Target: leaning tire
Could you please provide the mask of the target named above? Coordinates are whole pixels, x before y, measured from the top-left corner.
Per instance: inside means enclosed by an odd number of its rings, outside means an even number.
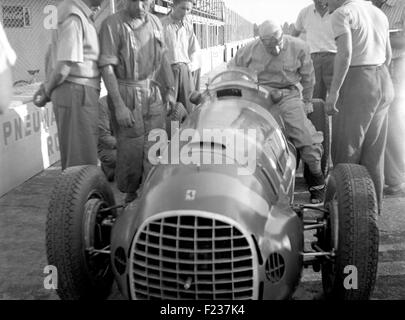
[[[46,244],[48,263],[56,267],[58,274],[58,281],[57,292],[60,298],[64,300],[93,299],[106,299],[110,293],[113,281],[113,276],[110,265],[110,254],[91,254],[91,248],[108,250],[110,242],[111,227],[105,226],[100,223],[112,212],[100,213],[100,210],[115,205],[114,196],[102,172],[95,166],[81,166],[66,169],[58,180],[51,196],[46,223]]]
[[[311,121],[315,127],[317,131],[321,131],[324,137],[322,145],[323,145],[323,155],[321,161],[321,168],[323,173],[325,177],[328,175],[331,163],[330,159],[331,139],[331,132],[330,119],[325,110],[324,105],[324,101],[321,99],[313,99],[313,107],[314,111],[307,116]]]
[[[329,213],[327,228],[323,236],[321,245],[325,251],[334,251],[335,255],[330,261],[326,260],[322,265],[322,279],[325,297],[332,299],[355,300],[365,300],[369,299],[373,291],[377,273],[379,238],[379,233],[376,221],[378,207],[374,185],[367,171],[363,166],[350,164],[340,164],[333,170],[328,183],[325,201],[325,206]]]

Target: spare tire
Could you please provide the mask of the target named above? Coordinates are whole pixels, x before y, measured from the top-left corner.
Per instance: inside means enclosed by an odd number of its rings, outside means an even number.
[[[333,170],[328,182],[325,203],[325,207],[328,212],[326,229],[319,238],[321,246],[324,251],[333,251],[336,255],[329,260],[325,260],[322,265],[322,279],[324,291],[326,298],[348,300],[366,300],[370,298],[374,288],[377,272],[379,240],[379,232],[376,220],[378,209],[374,185],[366,168],[360,165],[348,164],[340,164]],[[351,271],[355,271],[354,278],[354,287],[347,286],[347,281]]]
[[[46,247],[48,263],[56,267],[58,274],[58,283],[57,292],[60,298],[64,300],[93,299],[104,299],[109,296],[113,282],[113,276],[110,263],[110,256],[108,252],[110,244],[111,227],[102,222],[116,213],[112,211],[103,211],[101,210],[115,205],[114,195],[106,179],[100,169],[95,166],[80,166],[66,169],[58,180],[51,195],[46,224]],[[106,251],[104,253],[92,253],[93,249]]]

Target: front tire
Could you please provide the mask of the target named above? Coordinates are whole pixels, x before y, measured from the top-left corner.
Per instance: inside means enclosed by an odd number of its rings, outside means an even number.
[[[58,272],[58,283],[57,292],[60,298],[64,300],[95,299],[105,299],[110,295],[113,279],[113,275],[111,270],[109,254],[91,254],[92,249],[109,251],[111,228],[102,223],[112,211],[102,212],[102,209],[115,205],[113,193],[100,169],[95,166],[80,166],[66,169],[58,180],[52,193],[48,211],[46,226],[46,244],[48,263],[56,267]]]
[[[339,164],[333,171],[330,177],[327,188],[325,206],[329,213],[327,221],[327,228],[321,239],[321,247],[326,251],[334,251],[335,255],[330,261],[326,260],[322,265],[322,279],[325,296],[328,299],[355,300],[368,300],[373,292],[377,273],[379,240],[379,232],[376,220],[378,209],[376,195],[373,183],[368,172],[363,166],[351,164]],[[356,274],[351,272],[356,270]],[[349,275],[354,276],[349,279]]]

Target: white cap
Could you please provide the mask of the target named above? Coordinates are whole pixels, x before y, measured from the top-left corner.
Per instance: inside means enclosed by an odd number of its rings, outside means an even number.
[[[282,32],[282,28],[281,24],[277,23],[279,22],[275,20],[266,20],[260,25],[258,29],[260,38],[261,37],[265,37],[267,38],[273,36],[276,32],[280,33]]]

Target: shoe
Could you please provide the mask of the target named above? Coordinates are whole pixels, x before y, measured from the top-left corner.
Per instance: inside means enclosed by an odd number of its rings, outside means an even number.
[[[405,197],[405,183],[401,183],[401,184],[393,186],[389,186],[384,189],[384,195],[394,196],[398,196]]]
[[[309,187],[310,196],[310,200],[311,204],[321,204],[324,202],[325,192],[326,187],[325,184],[323,185]]]

